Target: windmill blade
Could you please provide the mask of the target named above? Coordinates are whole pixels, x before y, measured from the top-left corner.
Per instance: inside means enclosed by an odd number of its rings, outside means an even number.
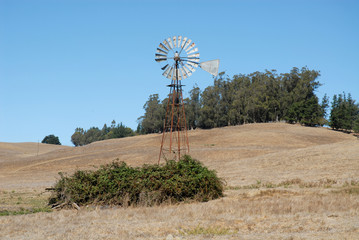
[[[196,48],[192,49],[192,50],[187,53],[190,54],[194,53],[198,51],[198,48]]]
[[[174,73],[172,77],[172,80],[177,80],[177,77],[179,81],[180,79],[178,78],[180,78],[178,70],[178,68],[176,69],[175,67],[174,72]]]
[[[174,35],[173,40],[174,47],[177,47],[177,44],[176,46],[177,42],[177,37],[175,36]]]
[[[178,38],[178,42],[177,46],[180,47],[181,47],[182,36],[178,36],[177,40]]]
[[[167,76],[168,79],[172,79],[173,74],[174,72],[174,68],[172,67],[170,67],[170,71],[168,75]]]
[[[187,37],[184,37],[183,41],[181,45],[181,48],[179,52],[179,55],[181,55],[182,51],[186,45],[184,44],[187,44],[188,40],[187,42]],[[189,40],[190,42],[190,39]]]
[[[173,71],[173,67],[170,67],[170,70],[167,76],[165,76],[169,79],[173,78],[172,77]]]
[[[170,64],[166,64],[165,66],[161,68],[161,70],[165,70],[169,65]]]
[[[181,75],[183,76],[183,79],[187,78],[187,75],[184,70],[183,68],[184,67],[180,68]]]
[[[183,66],[183,68],[189,78],[192,74],[192,73],[189,69],[187,64]],[[191,68],[194,70],[192,67]]]
[[[200,54],[199,53],[195,53],[195,54],[188,55],[188,58],[191,59],[199,58]]]
[[[178,80],[182,80],[182,76],[179,68],[177,69],[178,75]]]
[[[181,45],[182,50],[187,41],[187,37],[184,37],[183,41]]]
[[[195,43],[194,42],[186,49],[185,50],[188,54],[188,51],[194,47],[195,47]]]
[[[194,67],[198,67],[199,63],[193,61],[189,61],[186,63]]]
[[[177,69],[173,68],[173,74],[171,80],[176,80],[176,70]]]
[[[188,40],[184,46],[183,49],[185,49],[189,46],[192,41],[193,40],[189,39]]]
[[[185,66],[192,72],[196,71],[195,70],[193,66],[194,65],[192,65],[189,63],[188,62]]]
[[[165,51],[160,48],[157,48],[157,51],[155,52],[165,54],[167,55],[169,53]]]
[[[167,41],[168,40],[164,40],[163,42],[167,49],[171,50],[172,49]]]
[[[166,61],[168,59],[166,58],[158,58],[154,60],[158,62]]]
[[[171,38],[167,38],[167,42],[168,42],[171,48],[172,50],[173,48],[173,44]]]
[[[161,54],[156,53],[156,55],[155,53],[156,58],[167,58],[167,55]]]
[[[167,78],[168,75],[170,71],[171,67],[169,67],[163,72],[165,73],[161,74]]]
[[[159,48],[163,49],[163,50],[168,52],[170,50],[166,48],[168,47],[164,46],[161,42],[159,45]]]
[[[183,79],[181,73],[180,68],[178,68],[177,72],[178,70],[178,80],[182,80]]]
[[[187,64],[188,63],[192,65],[195,64],[196,66],[196,68],[199,63],[199,59],[190,59],[192,60],[187,60]]]
[[[183,63],[184,62],[180,62],[182,67],[181,70],[183,73],[182,75],[186,77],[186,78],[190,76],[191,74],[191,72],[187,69]]]
[[[189,57],[188,56],[187,61],[191,61],[194,62],[199,63],[199,59],[201,58],[198,57]]]
[[[219,64],[219,60],[217,59],[218,60],[213,60],[200,63],[200,67],[204,70],[208,72],[214,76],[217,76],[218,74]]]

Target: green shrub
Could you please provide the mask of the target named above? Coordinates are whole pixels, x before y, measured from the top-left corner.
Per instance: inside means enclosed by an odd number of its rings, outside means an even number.
[[[108,205],[133,206],[140,205],[149,206],[156,205],[166,202],[173,202],[173,203],[190,200],[201,201],[206,201],[222,197],[224,188],[222,180],[216,176],[215,171],[210,170],[199,162],[186,155],[179,161],[168,161],[163,165],[145,165],[140,168],[135,168],[128,166],[123,162],[115,162],[101,167],[95,171],[77,171],[71,176],[66,176],[60,173],[60,180],[55,184],[49,203],[54,206],[63,206],[75,203],[79,205],[98,204]]]

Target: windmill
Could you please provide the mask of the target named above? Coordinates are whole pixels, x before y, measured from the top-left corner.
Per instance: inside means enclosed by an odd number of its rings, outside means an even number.
[[[187,132],[186,118],[182,92],[182,85],[181,81],[191,76],[198,66],[216,77],[218,73],[219,60],[213,60],[200,63],[200,55],[194,42],[190,38],[179,36],[175,36],[166,39],[161,43],[159,45],[155,54],[155,60],[161,64],[162,75],[171,80],[171,84],[167,85],[170,89],[167,102],[160,151],[158,163],[159,163],[162,157],[165,160],[179,160],[182,154],[189,154],[189,144]]]

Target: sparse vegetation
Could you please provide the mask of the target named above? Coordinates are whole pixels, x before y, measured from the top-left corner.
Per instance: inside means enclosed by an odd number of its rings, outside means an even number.
[[[199,224],[196,226],[191,228],[178,230],[180,234],[185,236],[190,235],[204,235],[208,236],[219,235],[225,235],[234,234],[238,233],[238,230],[229,228],[230,227],[218,226],[212,226],[204,227]]]
[[[30,214],[34,213],[43,212],[50,212],[52,211],[50,207],[44,207],[42,208],[31,208],[29,209],[21,208],[17,210],[0,210],[0,216],[4,216],[21,215]]]
[[[128,206],[149,206],[156,205],[166,202],[180,202],[189,200],[202,201],[206,201],[223,196],[223,181],[217,177],[215,172],[202,165],[199,161],[193,159],[188,155],[183,157],[180,161],[169,161],[164,165],[145,165],[141,168],[134,168],[129,166],[123,162],[115,162],[103,166],[96,171],[77,171],[70,177],[60,174],[61,178],[55,185],[53,194],[48,203],[55,206],[63,206],[74,203],[79,205],[96,204]]]
[[[329,188],[334,187],[334,186],[338,188],[353,187],[359,187],[359,185],[358,181],[353,180],[349,182],[347,181],[342,184],[338,184],[336,180],[328,178],[313,182],[305,182],[299,178],[295,178],[295,179],[288,180],[275,184],[271,182],[262,183],[262,181],[261,180],[257,180],[255,184],[240,186],[227,186],[226,189],[230,190],[249,189],[270,188],[278,188],[282,187],[287,188],[294,186],[296,186],[300,188]]]
[[[41,193],[29,191],[25,192],[20,191],[16,191],[0,191],[0,216],[22,215],[40,212],[49,212],[53,210],[47,205],[48,193]]]

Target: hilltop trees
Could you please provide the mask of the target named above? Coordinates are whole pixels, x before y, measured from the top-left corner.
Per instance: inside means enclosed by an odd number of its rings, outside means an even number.
[[[283,121],[290,123],[299,123],[306,126],[322,126],[327,124],[334,129],[359,132],[359,105],[355,103],[350,94],[344,94],[334,95],[331,104],[330,116],[327,121],[327,110],[329,106],[329,99],[326,93],[320,103],[315,93],[321,85],[318,79],[320,75],[319,71],[311,70],[306,67],[300,68],[294,68],[288,73],[279,74],[274,70],[235,75],[230,79],[223,71],[215,78],[213,84],[201,91],[198,86],[194,86],[189,92],[189,96],[183,99],[188,129],[200,128],[205,129],[251,123],[259,123]],[[130,136],[138,134],[158,133],[162,131],[168,102],[168,97],[161,101],[158,94],[151,94],[143,107],[144,115],[138,118],[138,126],[136,132],[120,123],[116,127],[116,121],[112,122],[110,128],[105,124],[101,130],[94,126],[88,130],[77,128],[71,138],[74,145],[79,146],[100,140]]]
[[[355,100],[353,100],[349,92],[348,97],[344,92],[343,94],[335,95],[333,96],[330,119],[329,125],[334,129],[340,129],[348,131],[349,130],[354,130],[359,133],[359,105],[355,103]]]
[[[51,134],[47,136],[42,140],[41,144],[42,143],[49,144],[61,145],[61,144],[58,137],[52,134]]]
[[[187,121],[187,125],[188,129],[194,129],[198,127],[199,121],[199,116],[201,107],[200,100],[200,96],[201,92],[199,87],[198,86],[194,86],[192,90],[189,91],[190,97],[191,98],[188,98],[184,99],[185,105],[185,109]]]
[[[290,74],[284,74],[284,81],[285,91],[286,99],[290,104],[285,115],[285,120],[291,123],[298,122],[305,125],[310,126],[320,125],[321,120],[324,116],[323,112],[319,104],[318,99],[314,92],[321,84],[316,80],[319,75],[319,72],[313,70],[309,70],[303,67],[300,72],[297,68],[293,68]]]
[[[325,96],[320,104],[315,92],[321,84],[317,80],[320,75],[318,71],[308,69],[304,67],[303,69],[294,68],[288,73],[278,75],[275,70],[260,72],[256,72],[246,75],[244,74],[236,75],[231,79],[222,72],[214,80],[214,84],[208,87],[202,91],[196,86],[191,90],[189,98],[184,99],[186,109],[187,125],[190,129],[198,127],[206,129],[211,128],[250,123],[270,122],[283,120],[290,123],[299,123],[308,126],[315,126],[325,124],[326,109],[328,106],[328,98]],[[161,103],[157,94],[153,94],[149,99],[144,106],[145,112],[144,116],[139,118],[142,128],[143,133],[161,132],[165,111],[164,101]]]
[[[134,131],[131,128],[127,127],[121,123],[116,125],[116,122],[113,120],[111,124],[111,127],[107,127],[106,123],[100,131],[100,129],[96,127],[92,127],[88,130],[84,130],[83,128],[77,128],[75,129],[75,133],[71,136],[71,140],[74,145],[77,146],[81,146],[97,141],[108,139],[117,138],[121,138],[134,135]]]

